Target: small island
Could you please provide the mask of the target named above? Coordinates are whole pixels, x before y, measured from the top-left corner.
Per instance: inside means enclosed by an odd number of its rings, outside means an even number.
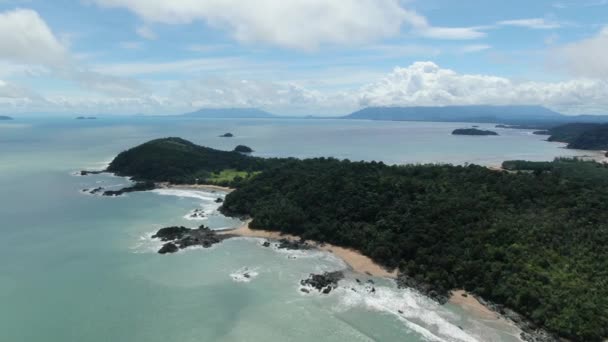
[[[457,129],[452,132],[452,135],[460,135],[479,136],[498,136],[498,133],[497,133],[493,131],[476,129],[477,128],[468,128],[464,129]]]
[[[235,136],[231,133],[226,133],[221,135],[220,136],[220,137],[229,138],[231,138]]]
[[[80,116],[75,118],[77,119],[75,120],[95,120],[98,118],[94,117],[90,117]]]
[[[13,118],[9,116],[0,116],[0,121],[3,120],[13,120]]]
[[[243,145],[237,145],[234,150],[235,152],[244,153],[250,153],[255,152],[250,147]]]

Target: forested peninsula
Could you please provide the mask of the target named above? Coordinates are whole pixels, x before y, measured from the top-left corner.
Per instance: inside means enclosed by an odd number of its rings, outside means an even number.
[[[237,188],[227,196],[221,209],[226,215],[251,218],[251,228],[279,231],[356,249],[388,268],[398,268],[402,275],[430,285],[437,292],[444,293],[461,288],[518,312],[535,324],[565,338],[578,341],[601,341],[608,336],[608,167],[599,163],[564,159],[543,163],[519,161],[505,162],[505,171],[493,171],[481,166],[421,165],[390,166],[379,162],[355,162],[330,158],[298,159],[267,159],[202,147],[177,137],[151,141],[119,154],[107,170],[139,181],[183,183],[215,183],[223,174],[222,183]]]
[[[587,150],[608,150],[608,124],[580,123],[575,123],[558,126],[550,129],[546,132],[550,135],[548,141],[553,141],[567,143],[567,148]]]

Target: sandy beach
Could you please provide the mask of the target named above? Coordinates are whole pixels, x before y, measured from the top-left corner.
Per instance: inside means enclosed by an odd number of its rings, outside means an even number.
[[[164,189],[197,189],[213,191],[220,191],[229,193],[235,190],[228,187],[224,187],[215,185],[205,184],[172,184],[165,182],[160,183],[156,183],[156,187]]]
[[[308,243],[318,249],[332,253],[340,258],[351,267],[353,271],[363,274],[371,275],[376,277],[397,278],[397,270],[389,271],[377,264],[368,257],[355,250],[336,246],[329,244],[321,244],[315,241],[308,241]],[[249,222],[247,222],[237,229],[223,231],[219,234],[231,234],[239,236],[263,238],[274,240],[281,239],[299,240],[299,237],[287,234],[283,234],[279,232],[260,230],[253,230],[249,228]]]

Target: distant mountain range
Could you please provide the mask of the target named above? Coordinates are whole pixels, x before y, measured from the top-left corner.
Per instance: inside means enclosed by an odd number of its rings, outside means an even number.
[[[13,120],[13,118],[8,116],[0,116],[0,120]]]
[[[304,116],[306,117],[280,116],[255,108],[232,108],[204,109],[181,115],[185,117],[206,118],[230,118],[234,119],[257,118],[273,118],[294,119],[298,118],[323,119],[351,119],[397,121],[453,122],[488,123],[511,125],[526,128],[548,128],[558,125],[569,123],[608,123],[608,115],[582,115],[574,116],[564,115],[541,106],[504,106],[475,105],[471,106],[415,107],[371,107],[360,110],[346,116],[332,117]]]
[[[495,106],[478,105],[474,106],[417,107],[374,107],[366,108],[348,115],[342,118],[349,119],[384,120],[391,121],[424,121],[447,122],[466,122],[520,125],[536,125],[559,124],[571,122],[599,123],[608,122],[608,116],[590,115],[569,116],[558,113],[541,106]]]
[[[262,110],[253,108],[219,108],[217,109],[209,108],[207,109],[203,109],[193,112],[181,115],[185,117],[208,118],[276,118],[277,116]]]

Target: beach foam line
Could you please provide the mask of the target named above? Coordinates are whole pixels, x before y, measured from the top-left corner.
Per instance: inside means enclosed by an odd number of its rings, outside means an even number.
[[[372,285],[356,282],[350,279],[340,281],[338,288],[334,290],[339,296],[340,303],[335,309],[340,310],[348,310],[358,306],[371,310],[393,315],[409,329],[416,332],[426,339],[433,341],[475,342],[482,341],[462,330],[454,323],[449,320],[454,320],[457,316],[431,300],[409,289],[397,289],[382,285]],[[374,293],[370,292],[370,286],[374,288]]]
[[[174,196],[184,198],[193,198],[208,202],[214,202],[218,197],[222,198],[226,195],[219,193],[214,193],[207,191],[198,190],[176,189],[156,189],[151,192],[161,195],[168,196]],[[218,207],[220,206],[218,203]]]
[[[254,279],[259,275],[258,268],[256,267],[254,268],[244,267],[231,273],[230,276],[235,282],[248,283],[252,281]]]

